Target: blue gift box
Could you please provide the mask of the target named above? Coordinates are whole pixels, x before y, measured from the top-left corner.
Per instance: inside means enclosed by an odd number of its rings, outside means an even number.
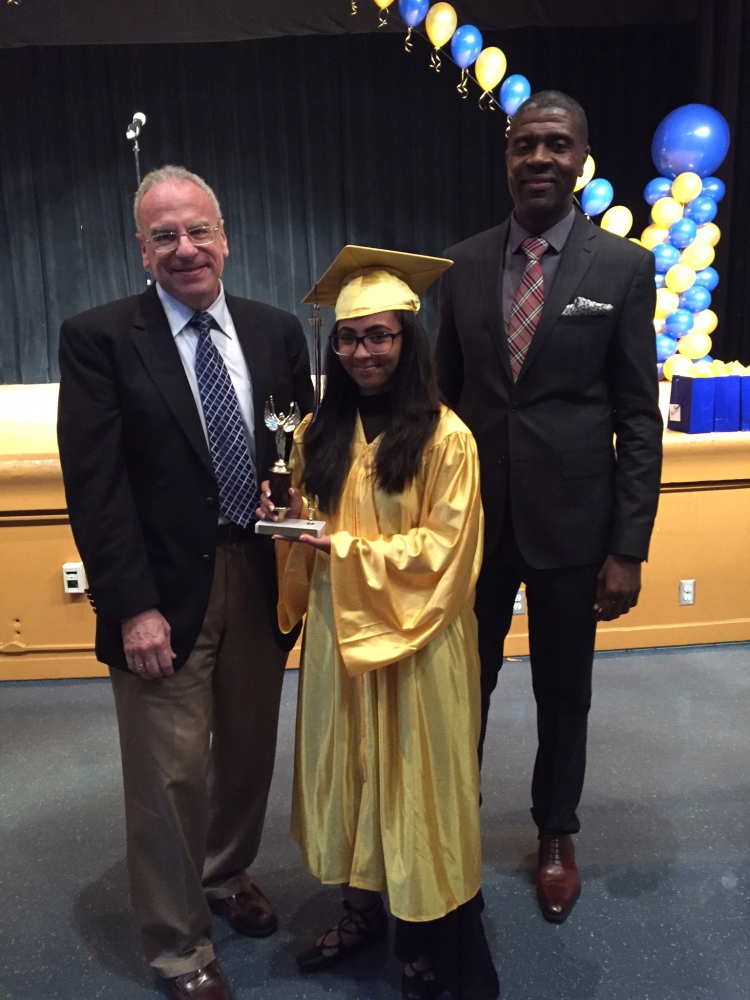
[[[715,384],[720,379],[714,378],[698,378],[687,376],[676,376],[672,379],[668,425],[669,429],[690,433],[707,433],[714,431]]]
[[[714,413],[714,430],[718,432],[731,432],[740,430],[740,409],[741,375],[729,375],[713,379],[716,383]]]
[[[750,431],[750,375],[740,376],[741,404],[741,424],[740,429],[746,431]]]

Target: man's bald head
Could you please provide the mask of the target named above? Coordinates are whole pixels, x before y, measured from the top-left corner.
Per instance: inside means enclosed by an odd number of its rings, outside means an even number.
[[[527,112],[560,110],[569,114],[579,131],[583,146],[588,144],[588,124],[586,114],[582,106],[573,98],[562,92],[554,90],[545,90],[534,94],[521,104],[511,120],[509,135]]]

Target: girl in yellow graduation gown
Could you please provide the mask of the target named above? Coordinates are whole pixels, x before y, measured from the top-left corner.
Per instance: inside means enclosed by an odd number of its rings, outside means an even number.
[[[405,964],[401,993],[412,1000],[437,997],[447,988],[455,1000],[489,1000],[499,995],[498,984],[481,922],[481,861],[477,748],[480,720],[479,667],[473,593],[481,561],[482,516],[476,446],[471,433],[454,413],[439,403],[428,340],[414,313],[420,306],[414,287],[424,287],[451,262],[392,253],[348,248],[318,286],[321,302],[331,273],[337,321],[326,352],[326,393],[314,423],[307,417],[296,431],[290,461],[294,471],[290,516],[304,516],[302,494],[318,497],[327,532],[319,540],[306,535],[299,542],[277,541],[280,625],[287,632],[306,614],[300,677],[292,829],[308,869],[325,884],[342,884],[346,916],[297,959],[305,972],[328,968],[386,934],[387,918],[380,892],[386,892],[396,921],[396,954]],[[276,516],[264,483],[262,516]]]

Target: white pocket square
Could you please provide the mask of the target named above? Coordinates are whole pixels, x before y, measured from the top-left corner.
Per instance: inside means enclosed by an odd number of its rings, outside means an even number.
[[[581,297],[576,297],[573,301],[568,304],[563,311],[561,315],[565,317],[576,316],[594,316],[605,315],[613,310],[612,304],[598,302]]]

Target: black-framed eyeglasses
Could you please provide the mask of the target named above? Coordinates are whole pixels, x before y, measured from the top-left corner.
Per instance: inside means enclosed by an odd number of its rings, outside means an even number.
[[[375,355],[380,354],[386,354],[391,351],[395,338],[401,335],[401,331],[394,333],[382,331],[377,331],[360,336],[347,332],[332,334],[329,339],[333,350],[338,356],[350,356],[355,354],[361,341],[369,354]]]
[[[194,246],[203,246],[212,243],[216,240],[216,235],[220,230],[219,226],[213,227],[207,225],[193,227],[182,234],[172,231],[157,231],[144,241],[152,244],[155,253],[159,254],[176,250],[179,246],[182,236],[186,236]]]

